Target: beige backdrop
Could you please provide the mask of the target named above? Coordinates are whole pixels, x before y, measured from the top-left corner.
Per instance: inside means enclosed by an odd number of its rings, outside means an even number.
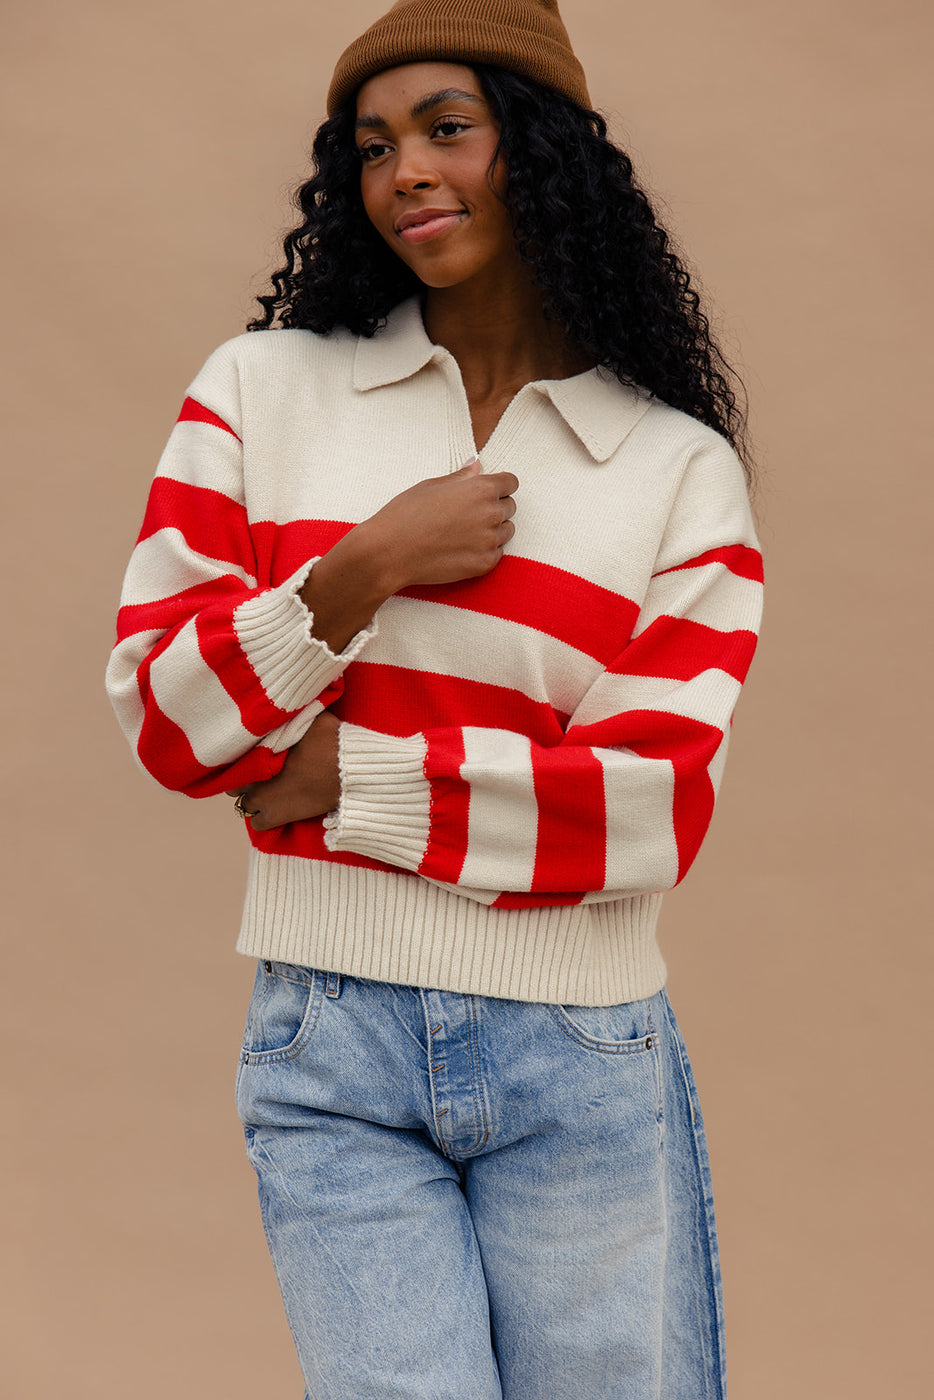
[[[4,18],[9,137],[2,382],[11,430],[4,459],[4,913],[6,956],[3,1148],[3,1395],[15,1400],[297,1399],[302,1390],[264,1246],[231,1093],[251,969],[233,950],[246,850],[228,800],[199,804],[159,791],[135,769],[101,691],[119,585],[156,460],[187,383],[214,344],[240,330],[276,249],[336,52],[380,11],[380,0],[159,0],[21,0]],[[619,141],[628,145],[715,301],[721,332],[747,375],[763,474],[759,508],[770,590],[764,644],[740,708],[722,805],[698,868],[666,905],[662,938],[706,1106],[721,1226],[734,1400],[920,1400],[930,1394],[928,1152],[932,1146],[921,1075],[929,1053],[929,786],[923,781],[922,662],[931,549],[925,503],[922,358],[931,341],[921,302],[932,205],[920,102],[930,7],[921,0],[675,0],[663,5],[564,0],[565,20]]]

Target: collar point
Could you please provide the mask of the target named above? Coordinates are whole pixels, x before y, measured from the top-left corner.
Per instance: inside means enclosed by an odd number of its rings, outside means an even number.
[[[413,297],[401,303],[390,312],[385,323],[370,337],[360,337],[357,343],[352,379],[353,388],[362,392],[396,383],[411,377],[435,357],[437,349],[429,340],[422,321],[419,298]]]

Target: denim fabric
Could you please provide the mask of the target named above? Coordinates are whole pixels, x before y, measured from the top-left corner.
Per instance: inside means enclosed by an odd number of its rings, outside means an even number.
[[[720,1283],[708,1161],[693,1077],[667,994],[608,1008],[548,1006],[385,984],[268,961],[258,965],[237,1082],[238,1106],[258,1183],[264,1227],[311,1400],[715,1400],[725,1397]]]

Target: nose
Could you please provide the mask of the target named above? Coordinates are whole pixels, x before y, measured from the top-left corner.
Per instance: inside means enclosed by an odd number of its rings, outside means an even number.
[[[414,191],[436,188],[440,182],[437,174],[422,143],[405,142],[398,146],[394,174],[394,181],[397,193],[408,194]]]

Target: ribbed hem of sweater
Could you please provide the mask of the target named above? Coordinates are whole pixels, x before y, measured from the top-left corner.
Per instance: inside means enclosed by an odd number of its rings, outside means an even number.
[[[513,910],[491,908],[414,876],[289,856],[269,855],[254,849],[238,951],[249,956],[276,960],[367,979],[525,1001],[585,1005],[608,1005],[650,997],[665,984],[666,970],[655,937],[661,894],[648,894],[610,902]]]

